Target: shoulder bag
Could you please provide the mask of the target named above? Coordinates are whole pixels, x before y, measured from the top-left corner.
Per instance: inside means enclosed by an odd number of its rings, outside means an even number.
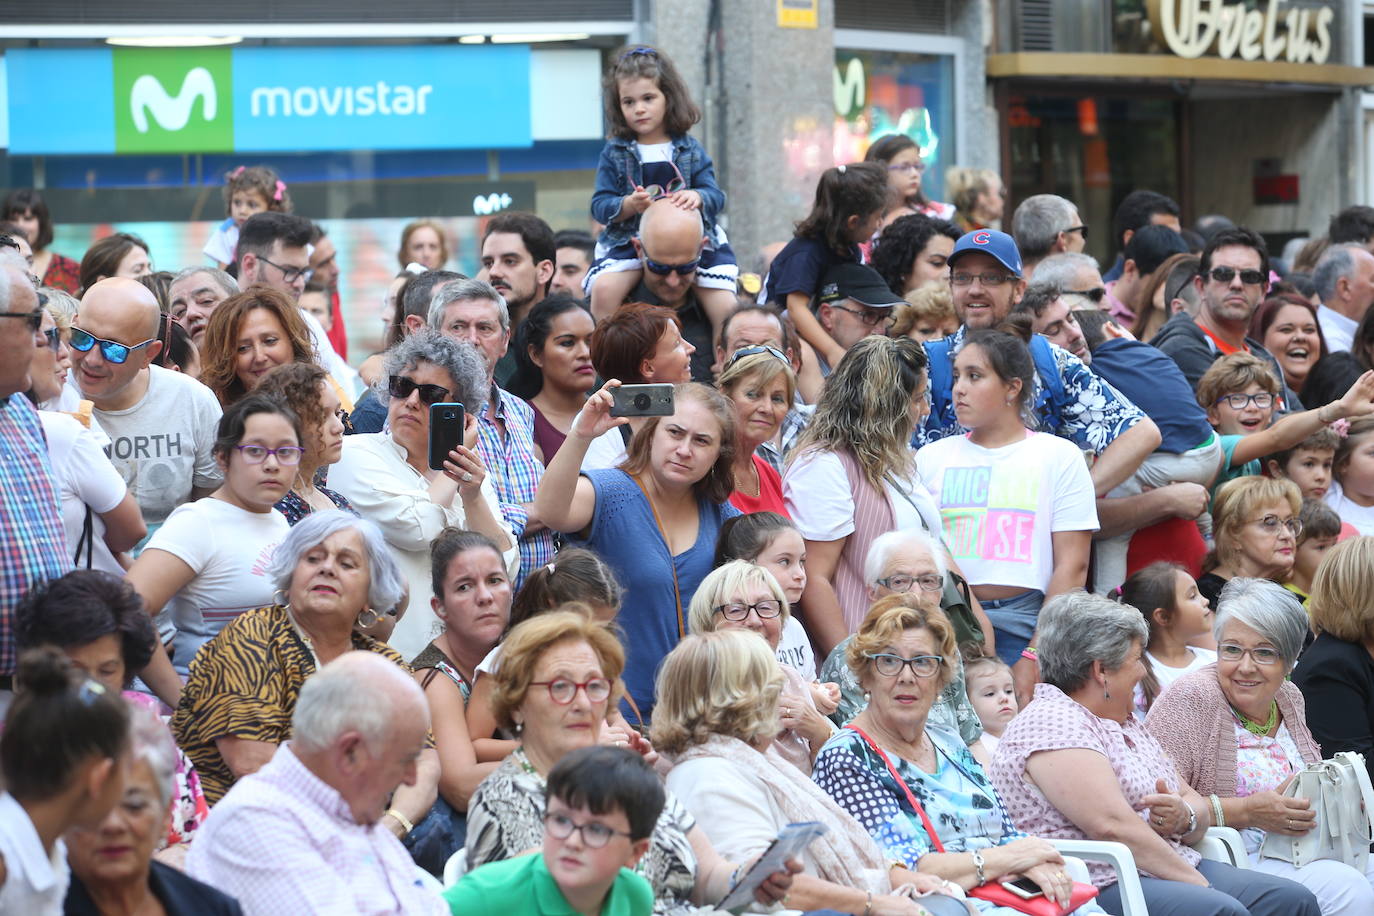
[[[1315,826],[1302,836],[1292,836],[1271,832],[1266,833],[1260,851],[1261,857],[1276,858],[1300,867],[1319,859],[1331,859],[1343,862],[1364,873],[1368,862],[1370,845],[1374,840],[1374,828],[1371,824],[1371,814],[1374,810],[1374,795],[1363,755],[1353,752],[1341,752],[1328,759],[1312,764],[1297,773],[1283,792],[1286,797],[1307,798],[1316,814]]]

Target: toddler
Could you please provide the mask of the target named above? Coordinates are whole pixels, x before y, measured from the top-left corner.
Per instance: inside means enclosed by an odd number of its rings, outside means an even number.
[[[1374,535],[1374,418],[1363,418],[1350,424],[1335,453],[1332,470],[1334,480],[1324,499],[1338,514],[1345,525],[1353,527],[1360,535]]]
[[[973,646],[964,648],[964,671],[967,696],[983,727],[983,734],[970,746],[976,757],[980,757],[979,750],[990,760],[1006,726],[1019,711],[1013,681],[1011,668],[994,654],[984,655],[981,647]]]
[[[213,260],[219,269],[224,270],[235,261],[240,228],[252,215],[269,210],[292,212],[293,206],[286,185],[274,170],[266,166],[261,165],[249,167],[240,166],[226,176],[224,199],[228,217],[216,228],[202,252]]]

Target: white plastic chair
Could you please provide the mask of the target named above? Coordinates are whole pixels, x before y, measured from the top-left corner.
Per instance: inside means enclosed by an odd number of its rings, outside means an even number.
[[[1087,860],[1106,863],[1112,866],[1116,874],[1124,916],[1148,916],[1148,911],[1132,853],[1126,845],[1117,842],[1063,839],[1053,839],[1052,843],[1061,854]]]
[[[461,848],[452,854],[445,864],[443,872],[443,883],[446,888],[453,887],[467,871],[466,854],[465,848]]]
[[[1250,868],[1250,860],[1240,833],[1236,829],[1228,827],[1213,827],[1208,829],[1207,834],[1193,847],[1206,859],[1219,861],[1241,869]]]

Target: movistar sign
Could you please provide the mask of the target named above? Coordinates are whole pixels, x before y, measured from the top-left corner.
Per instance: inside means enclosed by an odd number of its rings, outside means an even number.
[[[10,150],[13,154],[255,152],[360,149],[505,148],[531,145],[530,52],[526,46],[474,47],[408,47],[14,50],[6,52],[9,76]]]

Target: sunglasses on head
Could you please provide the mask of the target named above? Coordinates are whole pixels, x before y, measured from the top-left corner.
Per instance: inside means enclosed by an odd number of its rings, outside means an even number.
[[[402,376],[390,376],[388,384],[388,392],[391,397],[401,400],[407,400],[413,392],[419,391],[419,400],[427,406],[445,401],[450,395],[449,389],[442,386],[418,383],[409,378]]]
[[[746,357],[766,353],[789,365],[791,365],[785,354],[777,348],[769,345],[754,345],[739,348],[731,355],[726,364],[727,367]]]
[[[154,337],[134,345],[125,345],[116,341],[97,337],[73,325],[70,332],[69,345],[79,352],[89,352],[98,343],[104,360],[114,364],[124,364],[132,352],[157,342],[158,338]]]

